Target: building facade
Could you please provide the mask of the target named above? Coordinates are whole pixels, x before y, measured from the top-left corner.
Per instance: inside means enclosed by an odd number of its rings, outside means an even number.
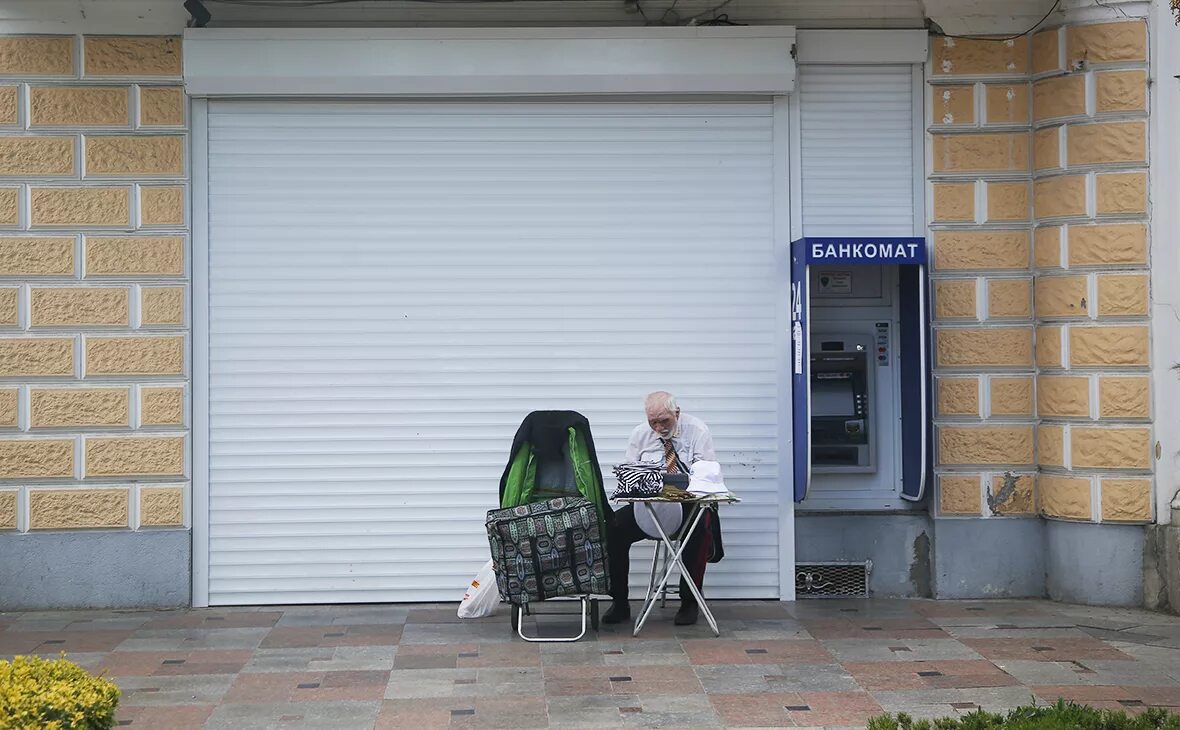
[[[184,29],[189,16],[173,4],[126,1],[110,13],[62,19],[53,3],[27,3],[0,30],[0,609],[444,600],[486,559],[482,527],[516,424],[533,408],[574,407],[591,417],[604,465],[614,462],[646,391],[666,386],[713,425],[728,484],[748,499],[726,522],[727,559],[709,579],[717,596],[795,599],[795,564],[870,561],[874,595],[968,598],[1026,597],[1159,608],[1180,606],[1180,551],[1170,510],[1180,486],[1176,316],[1178,151],[1169,122],[1180,110],[1180,40],[1167,2],[1068,3],[1027,34],[1044,9],[1027,8],[1015,30],[986,14],[938,16],[908,7],[868,20],[836,2],[824,18],[793,2],[733,6],[729,17],[754,25],[631,35],[601,29],[637,18],[551,4],[522,17],[478,5],[389,18],[365,7],[375,24],[483,27],[460,32],[295,28],[323,20],[212,5],[214,27]],[[883,491],[866,496],[819,489],[793,504],[789,428],[789,284],[778,269],[792,239],[811,237],[924,237],[929,258],[929,363],[929,416],[931,466],[924,495],[906,501],[897,485],[905,435],[879,442]],[[463,53],[496,65],[576,53],[586,40],[633,57],[630,67],[585,59],[601,76],[588,82],[577,68],[512,70],[464,86]],[[635,289],[670,257],[671,276],[693,284],[667,312]],[[636,321],[671,319],[667,341]],[[681,353],[654,366],[642,346]],[[928,34],[927,18],[961,34]]]

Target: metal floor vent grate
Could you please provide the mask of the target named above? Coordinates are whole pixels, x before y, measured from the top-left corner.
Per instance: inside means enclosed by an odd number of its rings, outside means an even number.
[[[872,568],[872,561],[866,561],[862,563],[844,562],[815,562],[797,563],[795,570],[796,598],[868,597],[868,578]]]

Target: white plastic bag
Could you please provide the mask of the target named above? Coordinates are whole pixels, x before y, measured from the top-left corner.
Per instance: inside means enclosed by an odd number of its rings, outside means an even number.
[[[458,609],[458,618],[479,618],[492,615],[500,601],[496,580],[493,568],[493,563],[490,559],[477,573],[464,595]]]

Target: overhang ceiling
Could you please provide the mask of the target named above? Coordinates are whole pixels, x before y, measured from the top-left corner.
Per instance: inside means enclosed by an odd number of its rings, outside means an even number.
[[[641,25],[645,22],[675,24],[695,17],[701,22],[723,13],[732,22],[755,24],[783,24],[806,28],[921,28],[930,20],[945,32],[955,34],[1004,34],[1025,31],[1043,16],[1054,0],[732,0],[719,7],[725,0],[638,0],[643,13],[623,0],[375,0],[309,4],[304,0],[202,0],[213,16],[209,27],[262,26],[308,27],[323,26],[513,26]],[[181,0],[3,0],[0,4],[0,33],[45,32],[83,32],[116,33],[135,27],[137,32],[155,32],[156,27],[173,30],[188,19]]]

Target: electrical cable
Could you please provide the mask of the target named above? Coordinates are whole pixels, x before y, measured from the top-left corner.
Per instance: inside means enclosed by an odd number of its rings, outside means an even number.
[[[949,34],[941,32],[936,32],[935,35],[948,38],[1004,42],[1014,40],[1022,37],[1034,31],[1044,23],[1060,6],[1061,0],[1055,0],[1052,6],[1046,14],[1032,26],[1026,30],[1017,34],[1005,37],[997,37],[973,35],[969,35]]]

